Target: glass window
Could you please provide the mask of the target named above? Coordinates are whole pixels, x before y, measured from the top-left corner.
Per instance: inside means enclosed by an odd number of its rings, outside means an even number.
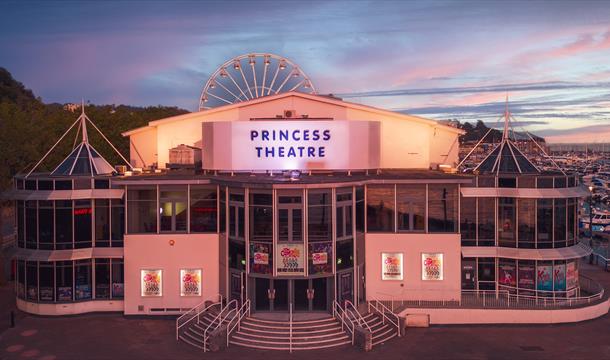
[[[88,248],[92,246],[92,207],[91,200],[74,200],[74,236],[75,248]]]
[[[535,248],[535,237],[536,215],[536,199],[526,199],[520,198],[518,201],[518,237],[519,241],[518,246],[520,248]]]
[[[498,278],[499,290],[507,290],[512,293],[516,293],[517,281],[517,260],[513,259],[500,258],[498,261]]]
[[[95,299],[110,299],[110,259],[98,258],[95,261]]]
[[[518,187],[521,188],[536,188],[535,184],[536,178],[535,176],[522,176],[518,178]]]
[[[394,232],[394,211],[395,207],[394,200],[394,185],[367,185],[367,232]]]
[[[364,232],[365,228],[364,220],[365,218],[364,189],[361,185],[360,187],[356,187],[356,231]]]
[[[125,214],[124,199],[111,199],[111,239],[113,247],[123,247],[123,238],[125,231]]]
[[[250,239],[253,241],[272,242],[273,234],[273,222],[272,199],[272,193],[250,193]]]
[[[352,237],[353,233],[353,223],[352,219],[353,217],[352,188],[344,189],[337,190],[336,209],[336,239],[346,239]]]
[[[111,259],[112,283],[112,298],[124,298],[124,274],[123,259]]]
[[[499,221],[498,232],[499,246],[506,247],[516,247],[516,229],[515,198],[503,198],[498,199],[498,215]]]
[[[401,184],[396,187],[398,226],[398,231],[425,231],[426,194],[426,185],[411,185]]]
[[[478,258],[478,274],[479,290],[495,290],[496,286],[495,271],[496,268],[495,263],[495,258]]]
[[[58,302],[66,302],[73,301],[73,266],[72,261],[57,261],[56,264],[56,298]]]
[[[495,177],[493,176],[479,176],[477,179],[478,183],[478,187],[495,187]]]
[[[87,259],[83,260],[75,260],[75,300],[86,300],[92,298],[92,268],[91,259]]]
[[[303,209],[301,191],[296,192],[288,190],[280,190],[278,193],[277,215],[278,214],[277,224],[278,230],[278,242],[303,242]],[[232,211],[230,214],[231,218],[235,218],[239,220],[239,214]],[[236,210],[236,208],[231,205],[230,210]]]
[[[217,205],[217,187],[207,187],[191,186],[190,191],[190,231],[200,233],[213,233],[217,232]]]
[[[110,187],[110,181],[107,179],[95,179],[94,182],[94,187],[97,189],[109,189]]]
[[[553,188],[553,177],[537,177],[537,188]]]
[[[157,193],[156,188],[150,187],[145,188],[141,187],[128,187],[127,193],[128,229],[128,233],[157,233]]]
[[[457,185],[444,185],[430,184],[428,187],[428,232],[457,232],[458,202],[458,189]]]
[[[576,227],[576,218],[577,220],[576,207],[577,201],[573,198],[568,199],[567,218],[567,232],[568,246],[575,245]]]
[[[462,246],[476,246],[476,198],[472,197],[462,197],[460,203],[461,210],[460,219],[461,225],[460,223],[461,240]]]
[[[72,181],[70,180],[55,180],[55,190],[72,190]]]
[[[478,198],[478,246],[495,246],[495,198]]]
[[[39,249],[44,250],[53,250],[54,246],[53,241],[54,234],[53,201],[38,201],[38,221],[39,243]]]
[[[57,200],[55,203],[55,232],[56,250],[71,249],[73,245],[72,233],[73,231],[73,226],[72,201],[68,200]]]
[[[518,260],[518,286],[520,295],[526,295],[530,296],[535,294],[533,290],[535,290],[536,276],[535,261],[531,260]]]
[[[162,186],[159,188],[160,194],[159,210],[160,226],[161,232],[186,232],[187,228],[187,186]]]
[[[308,242],[327,241],[332,241],[332,215],[331,190],[308,190]]]
[[[36,261],[26,261],[26,282],[27,286],[26,299],[31,301],[38,302],[38,270]]]
[[[26,270],[25,261],[23,260],[18,260],[17,263],[17,296],[22,299],[25,298],[25,292],[26,274]]]
[[[39,297],[41,302],[52,302],[55,300],[54,295],[54,264],[51,262],[39,262]]]
[[[26,180],[25,183],[25,189],[28,190],[35,190],[37,189],[36,180]]]
[[[18,247],[25,248],[25,201],[17,201],[17,235]]]
[[[336,247],[337,256],[336,261],[337,263],[336,268],[338,271],[354,267],[353,266],[353,240],[346,240],[337,242]]]
[[[95,199],[95,247],[110,247],[110,200],[106,199]]]
[[[30,249],[37,249],[37,233],[38,227],[37,218],[37,201],[26,201],[25,208],[26,212],[25,216],[26,222],[26,247]]]
[[[516,188],[517,186],[517,179],[515,178],[509,178],[499,177],[498,180],[498,187],[505,188]]]
[[[566,207],[567,199],[555,199],[554,202],[554,247],[566,247],[566,228],[567,226],[566,217],[567,205]]]
[[[243,241],[229,240],[229,267],[233,269],[241,270],[245,270],[246,259],[245,256],[245,244]]]
[[[53,190],[53,181],[51,180],[39,180],[38,183],[38,190]]]
[[[537,248],[552,248],[553,213],[553,199],[537,199],[537,228],[538,232],[537,241]]]
[[[74,189],[91,189],[91,179],[89,178],[84,178],[80,179],[76,179],[72,182],[74,182]]]
[[[308,271],[309,275],[328,274],[332,274],[332,267],[333,255],[332,242],[327,241],[323,242],[308,243]],[[349,256],[345,257],[347,249],[344,249],[344,255],[336,259],[338,268],[343,266],[343,261],[349,262]],[[351,242],[352,241],[341,241],[336,244]],[[340,260],[342,264],[338,264]]]
[[[225,233],[227,232],[226,213],[226,187],[220,187],[219,198],[219,231]]]

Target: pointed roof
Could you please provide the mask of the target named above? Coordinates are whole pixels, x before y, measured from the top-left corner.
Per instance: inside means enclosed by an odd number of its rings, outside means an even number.
[[[94,128],[122,159],[131,167],[129,163],[86,115],[84,109],[84,104],[83,102],[81,115],[70,127],[47,153],[43,157],[29,172],[26,176],[27,177],[33,172],[67,135],[73,127],[79,124],[73,150],[51,173],[51,175],[64,176],[88,176],[111,175],[115,172],[113,166],[109,164],[89,142],[87,128],[88,121]],[[76,144],[79,137],[80,133],[80,143]]]

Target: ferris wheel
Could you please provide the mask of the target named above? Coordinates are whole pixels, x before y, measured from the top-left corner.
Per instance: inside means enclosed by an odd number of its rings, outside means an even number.
[[[236,57],[222,64],[210,77],[203,88],[199,104],[199,110],[246,101],[261,97],[285,92],[296,91],[306,93],[315,94],[316,90],[309,78],[295,63],[285,58],[270,53],[252,53]]]

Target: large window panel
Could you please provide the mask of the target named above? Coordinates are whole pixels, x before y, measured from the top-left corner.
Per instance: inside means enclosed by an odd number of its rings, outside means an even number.
[[[478,199],[478,246],[495,246],[495,207],[496,199],[494,198],[482,197]]]
[[[73,301],[73,266],[72,261],[57,261],[56,264],[56,298],[58,302],[68,302]]]
[[[444,185],[430,184],[428,187],[428,232],[457,232],[458,204],[458,189],[457,185]]]
[[[410,231],[421,232],[425,231],[426,194],[426,185],[404,185],[397,185],[396,192],[397,204],[398,226],[398,231]]]
[[[272,242],[273,236],[273,224],[272,193],[250,193],[250,241]]]
[[[127,203],[128,219],[128,233],[157,233],[157,192],[155,187],[128,187],[127,193],[128,205]]]
[[[308,242],[327,241],[332,241],[332,216],[331,189],[327,190],[308,190]]]
[[[498,232],[499,246],[506,247],[516,247],[516,211],[515,213],[516,202],[515,198],[507,198],[503,197],[498,199],[498,217],[499,221]]]
[[[535,248],[536,241],[535,237],[536,225],[536,199],[528,199],[520,198],[518,201],[518,248]]]
[[[92,298],[92,264],[91,259],[87,259],[83,260],[75,260],[75,300],[87,300]]]
[[[37,302],[38,300],[38,270],[36,261],[26,261],[26,281],[27,287],[26,298],[27,300]]]
[[[110,247],[110,200],[106,199],[95,199],[95,247]]]
[[[74,236],[75,248],[87,248],[92,246],[92,207],[91,200],[75,200],[74,205],[74,227],[75,231]]]
[[[162,186],[159,188],[160,194],[159,210],[160,232],[187,232],[187,186]]]
[[[190,231],[198,233],[213,233],[217,232],[217,213],[218,215],[217,191],[217,187],[207,187],[191,186],[190,191]]]
[[[95,261],[95,299],[110,299],[110,259],[101,258],[97,258]]]
[[[54,262],[39,262],[39,298],[41,302],[52,302],[55,300],[54,293],[54,277],[55,273],[54,268]]]
[[[123,247],[123,239],[125,231],[125,208],[123,199],[112,199],[111,202],[111,246],[116,247]]]
[[[111,259],[112,283],[112,298],[124,298],[124,264],[122,259]]]
[[[57,200],[55,203],[55,234],[56,250],[69,249],[73,248],[73,238],[72,240],[73,226],[72,201],[68,200]]]
[[[554,247],[558,248],[566,246],[566,235],[567,223],[566,221],[567,199],[555,199],[554,202]],[[556,178],[556,180],[561,179],[566,179],[562,178]]]
[[[38,221],[39,243],[39,249],[44,250],[54,250],[54,218],[53,201],[39,201],[38,214]]]
[[[37,249],[37,243],[38,225],[37,221],[38,217],[37,210],[37,201],[26,201],[26,237],[26,247],[30,249]]]
[[[18,247],[25,248],[25,201],[17,201],[17,239]]]
[[[460,224],[461,240],[462,246],[476,246],[476,198],[472,197],[462,197],[460,203],[461,210],[460,219]]]
[[[568,246],[575,245],[576,229],[576,220],[577,218],[576,209],[577,200],[573,198],[568,199],[567,218],[567,232]]]
[[[395,232],[394,223],[395,200],[394,198],[394,185],[367,185],[367,201],[366,205],[367,209],[367,232]]]
[[[537,199],[537,248],[552,248],[553,246],[552,240],[553,222],[553,199]]]

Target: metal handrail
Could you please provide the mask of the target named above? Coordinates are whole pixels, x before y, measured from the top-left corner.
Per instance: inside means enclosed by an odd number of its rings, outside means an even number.
[[[222,324],[228,317],[232,311],[238,311],[238,303],[235,299],[228,302],[226,306],[222,307],[219,313],[211,322],[205,329],[203,334],[204,352],[208,351],[205,345],[209,337],[208,333],[215,330],[222,325]],[[228,309],[230,310],[223,317],[223,313]],[[234,305],[234,309],[230,309],[231,305]],[[215,324],[218,319],[218,323],[216,326]]]
[[[185,325],[189,323],[194,319],[197,318],[197,322],[199,323],[199,315],[210,309],[210,308],[219,304],[221,304],[222,308],[222,300],[223,298],[221,294],[216,294],[212,296],[214,297],[219,296],[219,302],[215,302],[208,306],[203,308],[202,310],[197,310],[206,304],[207,301],[211,301],[209,298],[203,301],[192,308],[176,319],[176,340],[179,340],[179,329]]]
[[[229,344],[229,340],[230,336],[235,329],[235,328],[240,329],[240,325],[243,318],[246,314],[250,316],[251,307],[251,303],[248,298],[242,305],[234,315],[228,322],[227,329],[227,347]],[[237,319],[237,320],[234,324],[233,322]]]
[[[359,326],[360,326],[367,329],[368,331],[372,333],[372,329],[371,328],[364,318],[356,308],[352,302],[348,300],[345,300],[345,310],[350,312],[355,318]]]
[[[292,353],[293,331],[293,305],[291,302],[289,305],[289,352]]]
[[[368,302],[368,309],[370,313],[371,307],[376,311],[381,314],[382,318],[382,323],[385,325],[386,320],[396,327],[398,337],[402,336],[401,335],[400,326],[400,317],[396,314],[381,302],[374,298]],[[394,319],[387,315],[387,313],[391,314]]]
[[[346,319],[346,315],[345,311],[337,301],[335,300],[332,307],[333,311],[333,316],[336,320],[338,318],[342,325],[342,330],[347,331],[351,334],[352,340],[351,338],[352,345],[354,345],[355,339],[355,324],[348,316]],[[350,327],[351,324],[351,329]]]

